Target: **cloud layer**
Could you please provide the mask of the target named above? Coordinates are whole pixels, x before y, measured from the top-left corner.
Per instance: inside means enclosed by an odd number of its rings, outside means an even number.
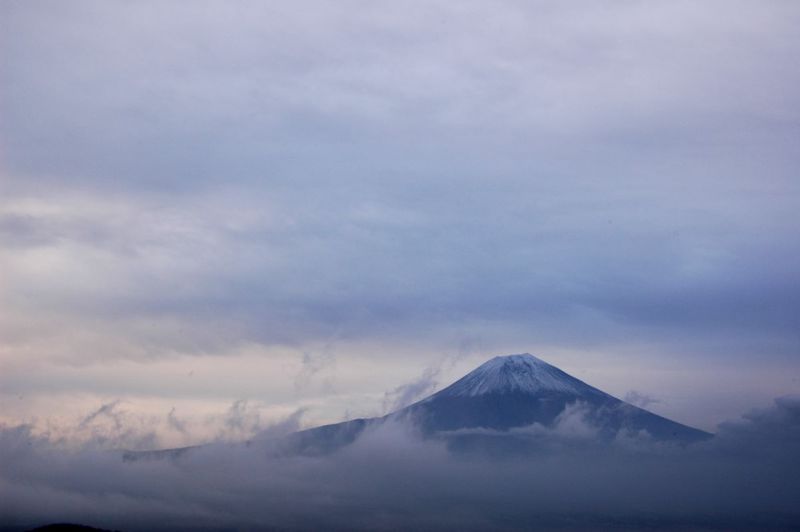
[[[796,398],[783,398],[769,408],[753,412],[735,422],[724,423],[713,440],[687,448],[663,447],[634,436],[600,448],[593,444],[593,429],[582,420],[579,407],[568,410],[553,430],[535,426],[517,433],[547,443],[532,454],[490,458],[481,454],[451,454],[440,441],[419,439],[410,427],[391,423],[365,434],[353,444],[331,455],[310,457],[274,454],[267,434],[248,445],[221,443],[199,448],[175,458],[123,460],[120,454],[89,447],[69,451],[46,439],[34,437],[25,426],[1,428],[0,449],[5,458],[0,466],[0,520],[8,527],[40,524],[50,521],[75,521],[127,530],[320,529],[346,529],[393,530],[397,528],[499,530],[541,526],[550,529],[654,529],[745,530],[790,529],[800,522],[795,502],[800,494],[798,451],[800,447],[800,404]]]

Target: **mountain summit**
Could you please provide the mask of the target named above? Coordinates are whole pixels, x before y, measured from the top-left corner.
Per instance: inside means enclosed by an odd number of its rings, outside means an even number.
[[[545,391],[578,394],[583,394],[595,389],[555,367],[530,354],[527,353],[494,357],[448,387],[431,397],[452,396],[476,396],[493,393],[536,393]]]
[[[353,441],[367,427],[391,420],[410,421],[427,437],[442,438],[463,448],[462,443],[490,439],[495,443],[500,438],[524,445],[524,436],[512,429],[535,425],[546,429],[557,427],[565,412],[580,408],[582,422],[593,429],[599,441],[612,441],[620,435],[630,435],[680,443],[689,443],[709,438],[710,434],[681,424],[625,402],[593,387],[528,353],[494,357],[449,386],[418,402],[381,418],[360,419],[298,432],[292,438],[304,450],[321,451],[332,450]]]

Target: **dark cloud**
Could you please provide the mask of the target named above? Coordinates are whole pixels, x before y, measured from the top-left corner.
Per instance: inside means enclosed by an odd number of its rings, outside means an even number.
[[[125,460],[116,452],[63,449],[44,438],[33,436],[27,426],[5,427],[0,432],[0,447],[5,458],[0,466],[0,519],[5,527],[39,524],[50,521],[74,521],[129,530],[184,529],[387,529],[408,528],[439,529],[515,529],[531,527],[572,530],[607,529],[789,530],[800,522],[795,502],[799,495],[800,402],[786,397],[735,422],[722,424],[714,440],[687,448],[656,446],[644,439],[635,439],[600,448],[587,444],[594,436],[581,425],[580,408],[566,412],[557,427],[550,431],[528,429],[529,436],[574,443],[547,447],[531,455],[491,458],[478,454],[453,454],[435,440],[420,440],[408,426],[390,423],[367,433],[350,446],[327,456],[277,456],[269,451],[269,440],[248,444],[211,444],[173,458]]]

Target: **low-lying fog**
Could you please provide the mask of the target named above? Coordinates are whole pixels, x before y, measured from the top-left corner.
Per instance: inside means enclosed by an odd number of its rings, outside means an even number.
[[[291,529],[513,529],[536,526],[552,529],[654,528],[673,529],[791,529],[800,525],[800,398],[781,398],[769,409],[750,412],[740,419],[722,424],[713,440],[683,448],[653,443],[644,435],[623,436],[610,446],[595,446],[593,428],[583,422],[579,407],[565,413],[554,428],[534,427],[518,431],[537,443],[535,452],[524,455],[495,456],[450,452],[443,440],[418,438],[412,427],[394,423],[369,430],[353,444],[325,456],[303,456],[276,452],[274,427],[245,445],[218,441],[171,458],[123,459],[123,454],[89,442],[77,450],[33,433],[28,426],[4,426],[0,431],[0,521],[7,530],[65,521],[123,530],[195,529],[232,530]]]

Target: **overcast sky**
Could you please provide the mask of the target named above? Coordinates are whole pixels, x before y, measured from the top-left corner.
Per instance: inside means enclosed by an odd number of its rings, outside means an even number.
[[[0,421],[66,428],[105,406],[138,419],[161,423],[160,444],[190,443],[226,430],[225,417],[242,410],[256,431],[260,423],[304,409],[304,425],[380,413],[397,401],[441,386],[493,355],[528,351],[613,394],[640,398],[654,411],[706,429],[781,395],[800,393],[800,89],[800,4],[791,1],[561,2],[69,2],[32,0],[0,2]]]

